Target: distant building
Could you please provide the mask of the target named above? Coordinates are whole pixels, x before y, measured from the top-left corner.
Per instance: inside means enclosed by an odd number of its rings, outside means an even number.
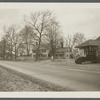
[[[50,47],[47,45],[42,44],[40,47],[39,51],[39,55],[37,55],[41,58],[39,59],[44,58],[48,58],[50,50]],[[36,57],[36,53],[37,51],[38,45],[35,45],[32,50],[32,58],[35,58]]]
[[[70,58],[72,54],[72,53],[71,49],[68,47],[59,47],[61,48],[56,48],[55,52],[55,56],[54,54],[55,58],[59,58],[57,59],[61,58],[63,59]]]
[[[63,59],[70,58],[72,54],[72,52],[70,48],[68,47],[63,47],[63,43],[61,41],[61,46],[60,46],[55,49],[54,58],[57,59]],[[45,59],[50,57],[51,49],[49,43],[48,45],[46,44],[42,44],[40,47],[39,51],[39,55],[38,55],[40,59],[42,58],[46,58]],[[38,45],[36,45],[33,47],[32,54],[32,58],[35,58],[36,57],[36,53],[37,51]]]
[[[100,37],[96,38],[98,39],[93,40],[91,39],[75,47],[78,48],[81,50],[82,49],[85,51],[83,51],[85,56],[95,56],[100,57]]]

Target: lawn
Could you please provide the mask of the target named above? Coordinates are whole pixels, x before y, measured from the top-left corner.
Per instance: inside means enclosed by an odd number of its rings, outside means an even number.
[[[76,64],[74,59],[67,59],[62,61],[60,61],[62,62],[58,61],[54,64],[58,65],[63,66],[67,68],[72,68],[76,69],[87,70],[96,71],[100,71],[100,63],[86,63],[80,64]]]
[[[41,61],[39,64],[40,64],[40,63],[46,65],[44,64],[48,64],[48,66],[51,66],[52,68],[52,66],[60,68],[68,68],[75,69],[84,70],[95,71],[99,71],[100,73],[100,63],[89,63],[77,64],[75,63],[75,59],[53,59],[55,60],[50,61],[52,60],[45,61]]]

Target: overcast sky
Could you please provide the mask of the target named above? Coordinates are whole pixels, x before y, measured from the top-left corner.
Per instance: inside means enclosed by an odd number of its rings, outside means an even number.
[[[75,3],[0,3],[0,30],[2,30],[3,25],[13,25],[11,24],[23,25],[23,15],[27,15],[31,13],[32,12],[43,10],[47,10],[48,9],[52,11],[57,19],[57,21],[59,21],[62,27],[63,35],[65,36],[69,35],[67,34],[73,35],[78,32],[80,32],[84,34],[87,38],[98,38],[96,37],[100,36],[100,6],[99,2],[98,4],[94,3],[96,4],[90,3],[92,4],[86,3],[88,4],[84,3],[79,4]],[[1,33],[2,35],[2,32]]]

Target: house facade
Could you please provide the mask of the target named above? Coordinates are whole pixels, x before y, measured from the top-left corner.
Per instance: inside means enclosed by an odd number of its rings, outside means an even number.
[[[54,54],[55,58],[60,59],[72,58],[71,57],[72,53],[70,48],[68,47],[59,47],[61,48],[56,48],[55,52],[55,56]]]
[[[72,53],[70,48],[68,47],[64,47],[62,46],[55,49],[54,57],[52,58],[58,59],[62,59],[71,58]],[[51,50],[49,45],[41,45],[39,51],[39,55],[38,55],[40,59],[45,59],[50,58],[50,52]],[[32,58],[35,59],[38,46],[39,45],[37,45],[33,47],[32,54]]]
[[[93,40],[89,40],[75,47],[78,48],[81,50],[83,49],[84,51],[84,56],[91,56],[100,57],[100,37],[96,38],[98,39]]]
[[[40,59],[44,59],[48,58],[50,50],[50,48],[49,47],[45,45],[41,45],[39,51],[39,55],[38,55]],[[36,57],[36,53],[37,51],[38,45],[37,45],[33,47],[32,52],[32,58],[34,59]]]

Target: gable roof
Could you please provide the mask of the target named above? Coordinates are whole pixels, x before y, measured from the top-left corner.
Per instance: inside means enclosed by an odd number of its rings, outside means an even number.
[[[56,48],[56,52],[65,52],[69,49],[71,48],[67,47],[64,47],[62,48]]]
[[[100,37],[99,37],[95,40],[91,40],[93,39],[88,40],[85,42],[84,42],[81,44],[75,47],[78,48],[83,48],[87,46],[99,46],[100,44]]]
[[[100,41],[100,35],[96,40],[96,41]]]
[[[41,44],[40,47],[40,49],[45,49],[49,50],[50,48],[51,47],[47,44]],[[38,46],[39,45],[35,45],[32,50],[37,50]]]

